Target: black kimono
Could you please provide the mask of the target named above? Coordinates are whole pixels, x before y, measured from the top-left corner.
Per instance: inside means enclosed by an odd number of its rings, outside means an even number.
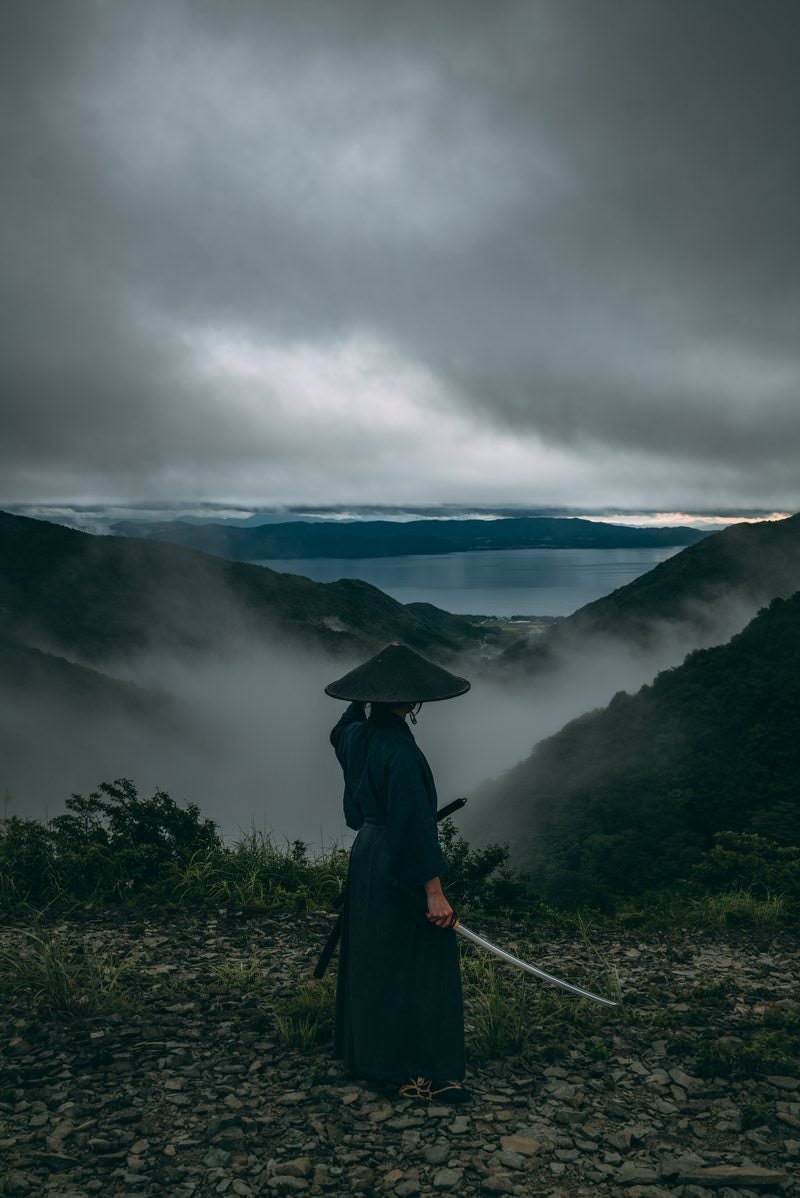
[[[457,936],[426,921],[424,882],[447,871],[436,833],[436,790],[430,769],[403,717],[374,710],[368,721],[361,704],[352,703],[334,728],[330,736],[345,777],[344,809],[347,825],[359,830],[351,854],[338,970],[335,1050],[347,1069],[356,1075],[399,1084],[413,1077],[459,1080],[464,1076],[463,1013]],[[408,900],[408,889],[416,893],[420,905]],[[406,891],[392,887],[395,879]]]

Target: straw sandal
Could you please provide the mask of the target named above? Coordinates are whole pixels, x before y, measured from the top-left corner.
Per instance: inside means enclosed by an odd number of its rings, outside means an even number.
[[[471,1100],[471,1092],[459,1082],[442,1080],[429,1079],[422,1076],[410,1079],[399,1087],[399,1096],[417,1102],[434,1102],[456,1104],[466,1103]]]

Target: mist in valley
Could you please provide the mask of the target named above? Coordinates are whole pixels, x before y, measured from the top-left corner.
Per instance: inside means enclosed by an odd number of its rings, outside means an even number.
[[[135,656],[101,663],[104,673],[147,692],[134,711],[63,696],[0,690],[3,716],[0,738],[0,793],[5,797],[3,814],[47,818],[60,813],[71,792],[86,793],[102,782],[128,776],[145,797],[163,788],[179,802],[195,802],[231,841],[253,829],[272,834],[278,842],[302,839],[315,849],[352,840],[341,813],[341,775],[327,736],[345,705],[324,695],[323,687],[362,660],[364,655],[333,656],[256,628],[233,597],[207,591],[199,622],[219,629],[217,646],[204,650],[158,644]],[[526,758],[536,743],[582,713],[605,705],[618,690],[635,691],[661,669],[679,664],[698,640],[696,622],[661,626],[645,652],[613,640],[565,645],[555,667],[542,675],[512,679],[494,675],[492,663],[448,665],[472,678],[472,691],[457,700],[424,706],[413,734],[432,765],[442,805],[459,795],[474,796],[481,786]],[[743,606],[730,605],[704,611],[702,644],[725,640],[753,614]],[[468,836],[475,816],[483,827],[492,787],[486,787],[482,798],[457,818]],[[514,827],[497,827],[496,837],[514,841]],[[163,594],[163,611],[180,604]]]

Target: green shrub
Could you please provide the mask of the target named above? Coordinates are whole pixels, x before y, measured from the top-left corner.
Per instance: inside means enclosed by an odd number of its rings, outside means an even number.
[[[444,882],[448,898],[457,909],[481,910],[492,914],[529,913],[532,909],[541,907],[539,896],[534,893],[526,875],[512,871],[509,866],[509,845],[492,844],[481,850],[473,849],[459,832],[451,819],[445,819],[439,826],[439,840],[448,864],[448,870]]]
[[[758,834],[727,831],[715,835],[713,846],[692,870],[691,881],[693,887],[711,891],[747,892],[760,899],[769,899],[778,896],[795,901],[800,900],[800,847],[780,845]]]
[[[0,821],[0,903],[7,908],[26,903],[43,906],[50,902],[62,889],[53,844],[53,837],[47,826],[37,821],[13,816]]]
[[[166,792],[158,791],[150,798],[141,800],[131,780],[119,779],[112,783],[105,782],[86,797],[74,793],[66,802],[67,812],[44,823],[12,817],[0,825],[0,897],[7,907],[25,903],[41,907],[56,902],[129,900],[144,895],[168,897],[176,871],[187,865],[193,854],[220,845],[215,823],[202,817],[196,804],[180,807]]]

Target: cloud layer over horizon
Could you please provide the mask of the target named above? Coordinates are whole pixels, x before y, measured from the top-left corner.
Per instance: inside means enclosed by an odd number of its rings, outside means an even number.
[[[204,499],[259,504],[546,504],[713,509],[720,506],[800,509],[800,242],[795,211],[800,171],[795,121],[800,89],[795,63],[798,8],[787,0],[756,7],[750,0],[550,0],[376,5],[360,0],[287,4],[269,0],[172,0],[154,7],[85,0],[40,6],[13,0],[4,7],[2,50],[3,127],[8,183],[0,235],[3,257],[1,503]]]

